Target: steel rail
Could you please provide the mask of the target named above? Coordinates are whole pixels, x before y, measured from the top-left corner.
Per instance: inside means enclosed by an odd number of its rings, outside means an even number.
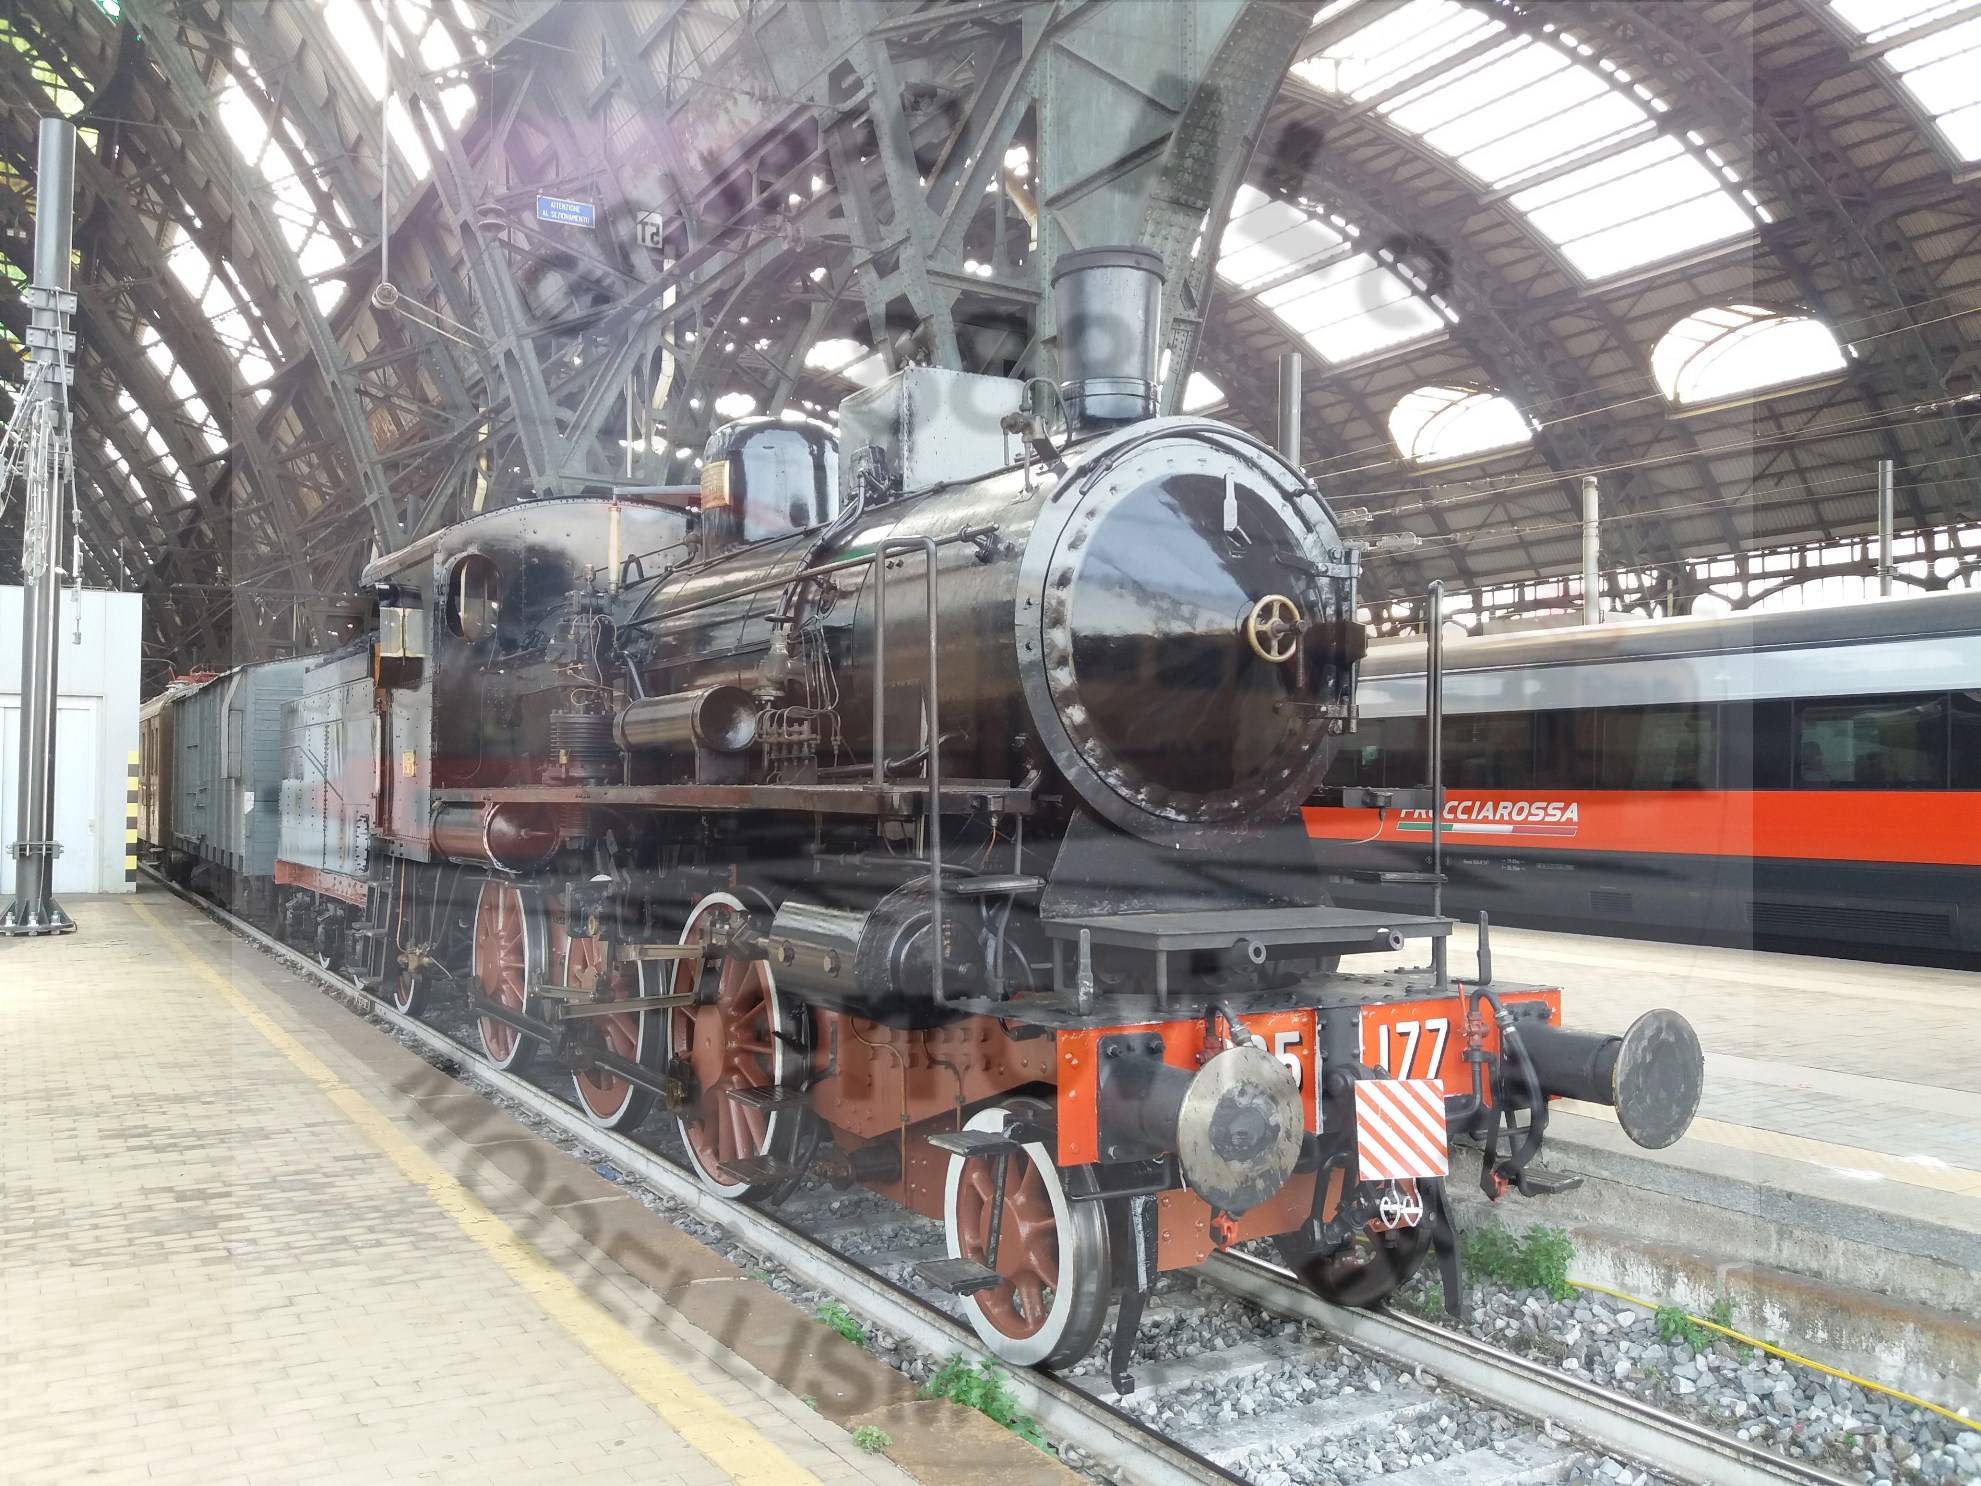
[[[1847,1478],[1798,1462],[1610,1389],[1402,1312],[1341,1309],[1312,1294],[1287,1271],[1246,1254],[1214,1254],[1197,1271],[1207,1282],[1286,1319],[1308,1322],[1360,1350],[1407,1368],[1425,1368],[1455,1390],[1529,1419],[1557,1423],[1569,1434],[1675,1479],[1713,1486],[1854,1486]],[[899,1335],[931,1358],[961,1353],[995,1363],[973,1331],[896,1285],[757,1209],[717,1198],[680,1166],[627,1136],[600,1129],[569,1103],[516,1075],[492,1068],[474,1049],[396,1009],[235,915],[146,869],[150,879],[287,966],[433,1050],[472,1068],[477,1078],[564,1133],[600,1151],[646,1186],[842,1300],[878,1326]],[[1045,1373],[1007,1366],[1008,1383],[1023,1410],[1053,1436],[1115,1466],[1146,1486],[1199,1486],[1245,1479],[1152,1430],[1138,1419]]]
[[[1572,1434],[1677,1479],[1719,1486],[1856,1486],[1850,1480],[1746,1442],[1643,1401],[1436,1324],[1394,1310],[1372,1311],[1336,1307],[1312,1294],[1289,1272],[1247,1254],[1215,1254],[1198,1271],[1211,1283],[1274,1314],[1312,1324],[1357,1347],[1406,1367],[1424,1367],[1458,1390],[1528,1418],[1552,1420]]]
[[[885,1278],[875,1275],[758,1209],[714,1197],[686,1170],[627,1136],[599,1129],[568,1103],[520,1077],[490,1067],[479,1053],[434,1027],[402,1015],[382,999],[330,971],[241,918],[146,869],[148,877],[214,921],[267,952],[273,958],[442,1055],[472,1068],[475,1077],[564,1133],[605,1154],[620,1169],[815,1287],[827,1290],[877,1326],[898,1335],[929,1357],[940,1359],[961,1353],[979,1362],[997,1362],[972,1331]],[[1051,1436],[1126,1471],[1126,1478],[1151,1486],[1244,1486],[1245,1479],[1153,1431],[1133,1417],[1043,1372],[1000,1365],[1019,1406]]]

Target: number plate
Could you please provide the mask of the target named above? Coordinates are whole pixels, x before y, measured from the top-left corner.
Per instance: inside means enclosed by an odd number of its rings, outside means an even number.
[[[1388,1071],[1394,1079],[1440,1079],[1447,1094],[1455,1095],[1471,1091],[1472,1073],[1464,1058],[1465,998],[1449,997],[1363,1007],[1361,1014],[1362,1062]],[[1504,1003],[1542,1001],[1549,1005],[1553,1018],[1559,1021],[1560,991],[1508,993],[1502,997]],[[1499,1036],[1489,1017],[1486,1038],[1487,1051],[1497,1053]]]

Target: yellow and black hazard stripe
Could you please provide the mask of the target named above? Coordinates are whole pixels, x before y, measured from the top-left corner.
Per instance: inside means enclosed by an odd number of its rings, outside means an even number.
[[[128,754],[125,841],[126,851],[124,861],[127,884],[135,884],[137,879],[139,827],[140,773],[140,752],[133,751]]]

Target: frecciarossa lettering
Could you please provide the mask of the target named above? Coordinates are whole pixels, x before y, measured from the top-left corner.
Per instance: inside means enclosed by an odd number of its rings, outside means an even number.
[[[1447,799],[1442,816],[1449,822],[1482,822],[1541,821],[1552,823],[1574,823],[1579,821],[1579,803],[1572,800],[1505,800]],[[1422,808],[1402,811],[1402,821],[1429,821],[1431,812]]]

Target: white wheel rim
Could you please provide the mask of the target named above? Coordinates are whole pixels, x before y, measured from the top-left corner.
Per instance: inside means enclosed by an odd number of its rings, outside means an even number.
[[[682,1146],[689,1168],[708,1191],[724,1199],[737,1200],[764,1189],[706,1169],[686,1133],[687,1121],[676,1116],[682,1128]],[[771,1030],[772,1063],[771,1076],[773,1086],[783,1086],[786,1075],[786,1048],[781,1036],[784,1014],[769,960],[761,961]],[[691,912],[679,938],[681,944],[691,943],[693,932],[707,911],[723,908],[740,915],[748,912],[736,895],[715,892],[700,900]],[[765,1116],[764,1150],[770,1149],[774,1141],[780,1117],[774,1113]],[[673,1058],[672,1011],[665,1013],[667,1057]]]
[[[521,918],[523,1010],[529,1007],[529,987],[541,976],[537,965],[546,957],[539,937],[541,925],[533,911],[529,897],[519,885],[491,878],[484,881],[477,897],[477,930],[474,937],[471,970],[479,988],[481,984],[481,949],[479,922],[482,905],[491,891],[515,893]],[[483,1034],[484,1054],[493,1066],[507,1070],[517,1065],[530,1049],[528,1035],[514,1028],[508,1028],[515,1036],[505,1057],[497,1058],[488,1050],[485,1030]],[[490,1018],[478,1018],[478,1030]]]
[[[592,1123],[603,1129],[614,1129],[634,1102],[640,1090],[630,1082],[620,1078],[625,1090],[616,1106],[610,1111],[601,1113],[586,1090],[583,1074],[573,1073],[573,1088],[580,1108]],[[647,1012],[631,1013],[635,1028],[635,1048],[632,1061],[641,1063],[646,1050],[647,1026]],[[639,995],[646,995],[645,962],[635,962]],[[571,949],[573,941],[567,933],[563,983],[569,985]]]
[[[1064,1337],[1077,1309],[1074,1289],[1082,1275],[1093,1268],[1084,1235],[1076,1224],[1052,1155],[1042,1143],[1028,1141],[1020,1146],[1029,1160],[1038,1167],[1052,1210],[1059,1241],[1059,1283],[1055,1285],[1049,1313],[1041,1327],[1029,1337],[1014,1337],[996,1327],[985,1315],[976,1296],[966,1297],[963,1310],[989,1351],[1015,1366],[1033,1366],[1050,1356]],[[964,1257],[958,1222],[958,1200],[966,1159],[952,1154],[945,1179],[944,1220],[947,1251],[951,1258]],[[1002,1132],[1010,1115],[1000,1106],[981,1111],[966,1123],[965,1130]]]

